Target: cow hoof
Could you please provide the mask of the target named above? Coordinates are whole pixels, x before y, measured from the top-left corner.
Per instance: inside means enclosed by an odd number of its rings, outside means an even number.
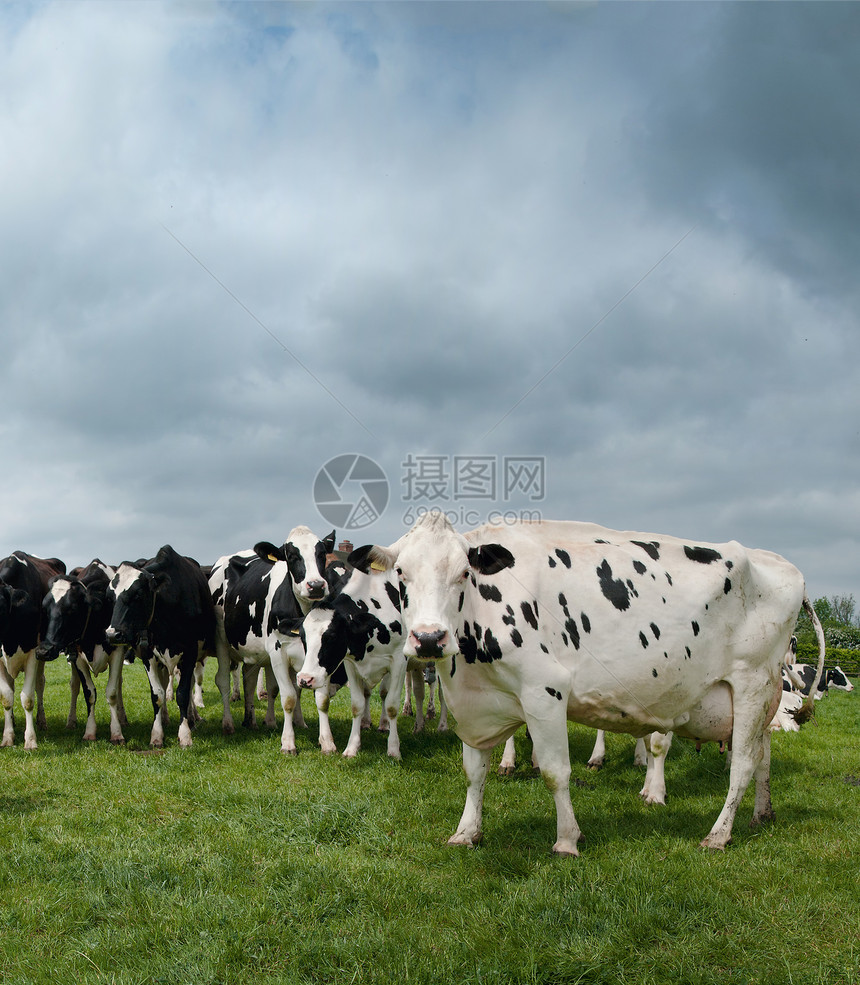
[[[452,846],[463,846],[471,848],[475,847],[481,843],[483,836],[480,832],[472,838],[464,834],[456,833],[448,839],[447,845]]]
[[[124,745],[125,741],[123,736],[111,736],[110,741],[113,745],[118,746]]]
[[[151,748],[157,749],[161,749],[164,745],[163,741],[152,741],[150,744]]]
[[[577,847],[577,840],[572,842],[566,839],[557,841],[553,846],[553,853],[557,855],[571,857],[578,857],[579,853]]]
[[[712,851],[724,851],[727,846],[731,843],[731,839],[725,842],[718,841],[708,836],[700,843],[700,848]]]
[[[25,750],[30,751],[35,751],[37,748],[37,744],[34,738],[33,740],[26,741],[24,746]]]
[[[595,772],[601,770],[604,764],[603,761],[595,761],[593,762],[589,761],[586,765],[587,769]]]
[[[78,724],[76,720],[68,720],[65,726],[67,731],[73,731],[77,729]]]
[[[326,755],[336,754],[337,750],[336,745],[328,745],[322,746],[321,744],[321,752]]]
[[[513,776],[515,772],[515,766],[504,765],[506,766],[500,766],[498,770],[498,775],[504,777]]]
[[[235,734],[235,726],[231,723],[226,723],[222,725],[222,735],[231,735]]]
[[[765,824],[774,821],[776,816],[774,811],[771,808],[770,810],[752,818],[750,822],[750,828],[755,828],[762,824]]]
[[[0,744],[0,748],[5,748],[13,746],[13,740],[4,738]]]
[[[281,748],[281,754],[289,756],[297,756],[298,752],[296,748]]]
[[[96,734],[84,734],[81,739],[86,742],[96,742]]]

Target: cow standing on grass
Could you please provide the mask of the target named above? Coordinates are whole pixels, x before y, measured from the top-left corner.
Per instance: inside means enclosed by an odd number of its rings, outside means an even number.
[[[305,726],[294,679],[304,660],[304,652],[298,633],[301,620],[314,601],[323,600],[329,593],[324,561],[334,546],[334,531],[320,542],[306,526],[293,528],[284,545],[279,548],[268,542],[260,542],[255,548],[220,558],[213,567],[209,580],[209,588],[216,612],[216,650],[218,661],[216,680],[224,704],[222,728],[225,734],[233,734],[234,725],[228,697],[229,669],[238,662],[243,666],[245,707],[244,726],[255,727],[254,686],[260,668],[265,667],[274,675],[284,714],[281,751],[292,756],[297,753],[294,726]],[[321,735],[330,734],[328,719],[328,693],[317,695]],[[274,687],[269,684],[266,725],[274,727]]]
[[[134,648],[142,659],[149,679],[154,716],[150,745],[161,748],[164,741],[163,719],[166,715],[166,690],[169,678],[178,665],[180,677],[176,695],[180,716],[178,736],[181,747],[191,746],[191,697],[195,665],[215,648],[215,614],[205,576],[196,560],[181,556],[169,545],[164,545],[154,558],[142,564],[126,562],[120,565],[110,585],[113,602],[113,615],[105,636],[109,645]]]
[[[400,581],[407,655],[435,662],[461,739],[468,785],[464,812],[450,843],[472,845],[481,840],[483,795],[492,749],[525,722],[531,734],[544,781],[554,797],[557,815],[556,853],[576,855],[580,833],[571,804],[567,720],[637,736],[669,731],[701,741],[732,741],[733,752],[727,801],[702,846],[722,850],[729,842],[738,805],[751,780],[755,779],[754,825],[771,818],[769,724],[781,700],[781,670],[800,606],[810,614],[819,637],[821,667],[824,659],[824,638],[796,567],[777,555],[737,544],[706,545],[663,536],[615,531],[587,523],[543,522],[481,527],[464,536],[456,533],[443,513],[429,512],[391,548],[368,546],[352,553],[350,563],[375,563],[395,572]]]
[[[44,679],[44,666],[36,657],[36,648],[44,628],[41,604],[51,578],[66,571],[64,563],[56,558],[42,559],[20,551],[16,551],[0,562],[0,691],[5,715],[2,748],[14,744],[14,729],[13,712],[15,679],[22,671],[25,675],[20,698],[25,716],[25,749],[32,750],[37,748],[33,711],[38,699],[37,724],[43,730],[46,726],[43,704]]]
[[[65,651],[72,666],[71,704],[67,728],[76,725],[76,702],[78,691],[83,688],[87,710],[87,721],[83,737],[84,741],[94,741],[96,737],[95,709],[97,696],[93,678],[108,669],[108,679],[104,694],[110,711],[110,741],[115,744],[125,743],[121,727],[127,723],[122,697],[122,671],[126,648],[107,645],[105,635],[113,613],[113,599],[108,588],[116,570],[95,558],[86,568],[53,578],[42,604],[47,628],[35,654],[40,661],[52,661]]]

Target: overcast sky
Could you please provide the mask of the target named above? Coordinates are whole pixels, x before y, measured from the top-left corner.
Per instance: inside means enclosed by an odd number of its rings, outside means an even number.
[[[388,505],[373,523],[385,485],[331,482],[347,506],[369,491],[377,504],[339,525],[337,539],[390,544],[422,505],[444,507],[463,531],[500,509],[717,542],[731,539],[784,554],[804,572],[810,595],[860,593],[860,108],[860,4],[558,3],[114,3],[69,1],[0,6],[0,325],[2,329],[0,555],[18,548],[77,564],[151,556],[164,542],[205,562],[265,539],[280,543],[296,523],[330,531],[313,498],[318,472],[336,455],[364,455],[388,480]]]

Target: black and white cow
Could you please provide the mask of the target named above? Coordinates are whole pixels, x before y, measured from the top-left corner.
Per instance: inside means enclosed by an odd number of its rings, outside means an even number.
[[[440,714],[437,731],[448,731],[447,707],[433,662],[406,672],[406,691],[400,715],[415,716],[414,732],[419,732],[423,730],[425,719],[430,720],[434,719],[436,714],[435,693],[438,689]],[[425,683],[428,691],[426,715],[424,711]]]
[[[804,695],[808,695],[815,687],[814,696],[816,700],[821,699],[830,688],[850,692],[854,690],[854,686],[838,665],[832,668],[828,668],[821,674],[816,667],[806,664],[794,664],[783,672],[783,689],[789,691],[793,688]]]
[[[318,539],[307,526],[299,525],[292,529],[281,548],[267,542],[261,542],[254,548],[259,556],[272,562],[281,561],[286,563],[293,592],[303,614],[307,614],[313,604],[323,600],[329,596],[331,575],[327,573],[327,556],[333,553],[335,541],[335,530],[322,539]]]
[[[51,578],[66,571],[64,563],[56,558],[42,559],[21,551],[16,551],[0,562],[0,696],[3,704],[5,721],[1,747],[13,746],[14,732],[13,712],[15,679],[23,671],[24,677],[20,698],[25,716],[25,749],[32,750],[37,748],[33,711],[38,698],[37,723],[43,729],[46,725],[42,700],[44,688],[44,664],[37,660],[36,651],[44,625],[41,604]]]
[[[567,721],[637,735],[671,731],[699,741],[733,741],[728,796],[703,846],[722,850],[729,842],[738,805],[751,780],[755,778],[754,824],[773,817],[769,788],[770,722],[780,701],[782,665],[799,608],[805,607],[819,635],[821,663],[825,657],[823,635],[796,567],[777,555],[737,544],[707,545],[665,536],[615,531],[587,523],[546,522],[487,525],[466,535],[457,534],[443,513],[430,512],[392,547],[361,547],[349,557],[352,565],[375,563],[395,571],[400,581],[407,655],[436,661],[463,748],[468,785],[465,809],[450,843],[472,845],[481,839],[483,794],[492,749],[524,723],[529,727],[543,778],[554,797],[557,815],[556,853],[576,855],[580,833],[571,804]]]
[[[398,585],[390,577],[370,570],[353,569],[339,581],[329,601],[314,606],[302,621],[301,634],[306,656],[298,678],[299,686],[316,690],[328,688],[332,676],[341,668],[345,669],[350,688],[352,719],[351,733],[343,755],[348,758],[356,756],[360,748],[361,726],[369,690],[380,684],[383,703],[383,730],[387,719],[388,739],[388,756],[401,759],[397,719],[407,670]],[[423,719],[416,719],[416,731],[423,726]],[[423,712],[423,692],[418,711]],[[417,663],[413,669],[422,670]]]
[[[132,647],[139,653],[149,678],[154,715],[150,744],[160,748],[164,741],[163,719],[166,712],[166,691],[169,678],[178,665],[180,680],[176,695],[180,718],[178,736],[181,747],[191,746],[191,697],[195,665],[215,648],[215,614],[205,575],[195,560],[178,554],[170,545],[164,545],[153,558],[142,564],[126,562],[120,565],[110,584],[113,606],[112,620],[105,633],[107,644],[121,648]]]
[[[235,731],[228,699],[230,666],[237,663],[243,666],[245,706],[244,725],[254,728],[254,686],[260,667],[270,669],[276,682],[284,717],[280,751],[291,756],[297,754],[294,728],[304,724],[294,679],[304,660],[304,652],[299,634],[299,627],[304,614],[296,595],[296,583],[317,595],[321,594],[315,578],[307,577],[308,565],[302,578],[291,574],[286,560],[288,544],[281,550],[265,541],[252,550],[222,557],[215,564],[209,579],[209,588],[216,610],[216,650],[218,661],[216,680],[224,702],[223,729],[226,735]],[[327,716],[329,695],[321,693],[317,696],[321,738],[331,731]],[[269,704],[265,723],[274,728],[273,697],[276,689],[271,684],[268,688]],[[328,594],[328,585],[323,577],[325,587],[320,598]]]
[[[93,678],[107,669],[109,678],[104,692],[110,711],[110,741],[116,745],[124,742],[122,726],[127,724],[122,698],[122,671],[125,649],[108,646],[104,636],[112,618],[113,600],[108,588],[116,570],[95,558],[84,568],[53,578],[42,604],[45,616],[46,630],[36,652],[38,660],[52,661],[65,651],[72,668],[71,705],[67,728],[76,725],[76,701],[79,690],[83,688],[87,711],[87,719],[83,739],[90,742],[96,739],[95,709],[97,696]]]

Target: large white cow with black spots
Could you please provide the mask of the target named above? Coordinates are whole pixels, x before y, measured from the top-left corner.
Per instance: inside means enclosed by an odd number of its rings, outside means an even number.
[[[668,731],[700,741],[733,741],[728,796],[703,846],[722,850],[729,842],[738,805],[752,778],[755,782],[754,824],[773,817],[769,784],[770,747],[768,726],[781,699],[781,670],[800,606],[805,607],[820,633],[800,572],[781,556],[737,544],[707,545],[666,536],[616,531],[588,523],[548,522],[487,525],[465,535],[457,534],[443,513],[430,512],[392,547],[360,547],[349,559],[355,565],[377,564],[396,571],[402,586],[406,655],[436,661],[463,748],[468,785],[465,808],[450,843],[472,845],[481,839],[483,794],[492,749],[525,723],[530,731],[544,781],[554,797],[557,815],[556,853],[576,855],[580,833],[571,804],[567,720],[638,736]]]

